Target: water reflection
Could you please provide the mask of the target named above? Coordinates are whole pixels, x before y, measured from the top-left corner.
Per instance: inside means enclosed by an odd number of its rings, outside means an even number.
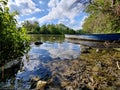
[[[78,57],[80,53],[80,46],[78,45],[73,44],[64,42],[62,43],[56,43],[46,42],[41,45],[39,47],[33,44],[32,43],[31,48],[28,54],[29,58],[29,60],[26,59],[26,57],[24,57],[23,62],[23,66],[22,68],[23,72],[19,72],[18,75],[18,77],[23,79],[25,80],[29,80],[32,75],[38,75],[39,77],[39,73],[41,76],[41,72],[45,71],[43,72],[45,73],[47,72],[44,72],[48,70],[45,70],[44,66],[45,64],[54,60],[63,60],[74,59]],[[43,68],[43,70],[40,69]]]
[[[57,41],[57,43],[55,39],[54,42],[49,41],[47,40],[42,43],[44,44],[38,45],[40,46],[34,44],[34,43],[30,45],[31,48],[27,55],[25,55],[23,58],[21,71],[20,69],[18,73],[17,72],[16,79],[15,88],[25,89],[29,89],[30,87],[30,81],[32,77],[36,77],[36,76],[40,78],[42,80],[46,80],[46,78],[50,78],[51,76],[51,72],[50,67],[46,67],[46,66],[48,63],[49,62],[59,61],[58,62],[61,60],[66,60],[78,58],[80,54],[80,45],[78,45],[70,43],[64,42],[60,42],[64,39],[60,39],[59,40],[60,36]],[[41,38],[38,38],[38,40],[41,40]],[[26,57],[27,56],[27,59]]]
[[[85,46],[96,48],[120,48],[120,43],[110,42],[106,42],[108,41],[104,42],[92,41],[76,40],[70,39],[65,39],[66,43],[67,42],[78,44]]]
[[[57,42],[52,43],[50,42],[46,42],[44,43],[38,47],[35,45],[34,44],[30,46],[32,47],[29,53],[31,58],[32,56],[38,58],[43,61],[43,59],[45,63],[47,60],[60,59],[64,60],[65,59],[70,59],[77,58],[77,57],[80,53],[80,45],[78,45],[70,43],[65,42],[61,43],[55,43]]]
[[[78,45],[70,43],[64,42],[64,36],[50,35],[29,35],[31,38],[31,44],[30,46],[31,48],[27,55],[24,55],[24,57],[22,59],[21,65],[20,62],[18,66],[18,64],[15,64],[19,67],[15,67],[9,70],[4,72],[6,79],[4,77],[4,82],[1,81],[0,85],[0,89],[21,89],[19,90],[26,89],[30,89],[30,82],[31,78],[36,76],[40,78],[41,80],[45,80],[50,77],[51,77],[51,71],[49,67],[46,67],[47,63],[50,62],[56,61],[63,60],[73,59],[78,57],[80,53],[80,45]],[[37,41],[39,41],[43,42],[43,44],[38,46],[33,43]],[[10,76],[13,75],[13,77]],[[9,66],[8,64],[7,67]],[[1,72],[0,74],[2,75]]]
[[[64,68],[65,70],[67,63],[70,68],[72,65],[73,64],[69,64],[72,60],[78,58],[81,52],[80,52],[82,47],[80,46],[83,45],[91,47],[105,47],[105,45],[103,43],[99,42],[95,43],[93,42],[79,41],[75,40],[71,41],[64,41],[64,37],[63,36],[59,36],[53,35],[52,36],[48,35],[30,35],[31,39],[31,43],[32,42],[30,46],[31,48],[29,52],[22,58],[21,67],[20,69],[19,65],[20,67],[20,62],[17,69],[16,67],[15,67],[8,71],[6,71],[6,75],[9,75],[4,77],[10,77],[6,79],[4,83],[1,82],[0,85],[0,89],[10,89],[21,90],[25,89],[29,90],[31,86],[31,78],[35,77],[39,77],[41,81],[42,80],[48,80],[48,77],[49,79],[54,71],[56,71],[57,72],[59,68],[59,72],[60,71],[59,67],[56,66],[62,66],[60,67],[64,72]],[[35,45],[34,43],[36,41],[40,41],[44,43],[40,45]],[[12,78],[11,76],[11,72],[13,76]],[[60,62],[62,63],[59,63]],[[14,71],[16,72],[13,72]]]
[[[31,34],[27,36],[30,36],[31,40],[31,41],[35,42],[36,41],[47,42],[45,41],[54,42],[64,42],[64,36],[62,35],[50,35],[36,34]]]

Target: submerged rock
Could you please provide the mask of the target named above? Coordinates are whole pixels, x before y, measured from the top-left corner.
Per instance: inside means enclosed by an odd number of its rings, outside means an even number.
[[[38,45],[44,44],[42,43],[44,42],[40,42],[38,41],[33,44]]]
[[[31,80],[31,89],[37,88],[36,87],[37,82],[40,80],[40,77],[36,76],[37,77],[32,77]]]
[[[81,46],[81,53],[90,53],[90,51],[91,47],[83,46]]]
[[[36,90],[44,90],[45,87],[47,83],[46,81],[41,81],[39,77],[33,77],[31,80],[31,85],[30,89],[35,89],[36,87]]]
[[[40,77],[38,76],[34,77],[33,78],[32,76],[31,81],[39,81],[40,79]]]
[[[72,86],[66,86],[66,90],[74,90]]]
[[[36,90],[44,90],[45,87],[47,83],[48,82],[44,81],[39,80],[37,83],[36,88]]]
[[[99,67],[95,66],[92,68],[93,73],[94,72],[98,72],[99,71]]]

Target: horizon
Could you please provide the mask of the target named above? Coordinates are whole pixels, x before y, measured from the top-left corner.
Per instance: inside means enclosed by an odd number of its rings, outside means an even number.
[[[63,24],[68,27],[72,29],[77,30],[82,29],[82,26],[84,22],[85,18],[89,17],[88,16],[87,13],[86,13],[83,11],[85,6],[79,1],[81,0],[68,0],[70,1],[62,0],[26,0],[28,1],[20,0],[21,1],[17,0],[8,0],[8,5],[10,9],[10,12],[17,11],[19,14],[16,18],[19,24],[20,24],[25,21],[27,20],[30,21],[35,21],[39,22],[40,27],[41,26],[45,24],[47,25],[48,24]]]

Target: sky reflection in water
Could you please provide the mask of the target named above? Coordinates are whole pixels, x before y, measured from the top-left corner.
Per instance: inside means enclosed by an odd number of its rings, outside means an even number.
[[[31,45],[32,48],[31,49],[29,53],[29,54],[31,58],[30,58],[31,60],[34,56],[34,59],[36,55],[37,57],[36,58],[40,60],[45,63],[45,62],[57,59],[65,60],[66,59],[70,59],[77,58],[80,53],[80,46],[78,45],[73,44],[65,42],[63,43],[53,43],[47,42],[38,47],[34,45]]]
[[[45,77],[46,75],[50,75],[51,73],[49,69],[49,67],[45,67],[45,66],[47,63],[56,60],[54,61],[59,60],[57,61],[61,60],[65,60],[78,58],[80,54],[80,45],[78,45],[70,43],[65,42],[61,43],[59,43],[53,42],[55,43],[50,42],[46,42],[41,45],[37,46],[33,44],[32,43],[31,48],[28,54],[29,59],[27,60],[25,56],[24,55],[23,61],[23,65],[22,70],[24,71],[20,72],[20,70],[17,74],[17,78],[19,79],[23,79],[21,80],[26,81],[30,80],[31,77],[38,76],[41,78]],[[24,86],[19,86],[22,87]]]

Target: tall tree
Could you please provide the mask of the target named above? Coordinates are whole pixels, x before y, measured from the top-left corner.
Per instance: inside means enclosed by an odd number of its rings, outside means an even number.
[[[86,31],[88,31],[92,33],[113,33],[120,32],[120,1],[118,0],[92,0],[92,2],[86,7],[85,12],[89,13],[89,17],[86,19],[84,24],[83,25],[83,29]]]

